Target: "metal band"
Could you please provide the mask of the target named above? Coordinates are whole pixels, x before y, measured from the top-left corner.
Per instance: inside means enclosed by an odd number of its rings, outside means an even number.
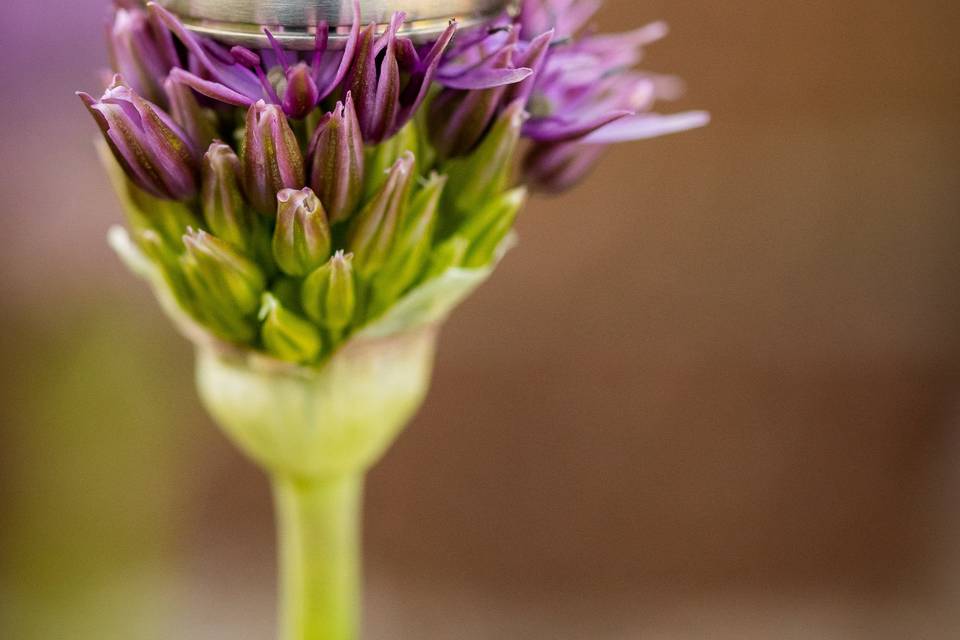
[[[329,44],[333,47],[343,46],[353,19],[353,0],[156,0],[160,4],[176,14],[189,30],[229,43],[259,48],[270,46],[262,29],[267,28],[281,44],[292,49],[311,50],[314,45],[317,26],[326,20],[330,30]],[[360,0],[362,24],[376,23],[386,25],[395,11],[402,10],[407,14],[407,21],[399,33],[416,41],[428,41],[443,31],[452,19],[456,19],[462,30],[482,24],[515,5],[515,0]]]

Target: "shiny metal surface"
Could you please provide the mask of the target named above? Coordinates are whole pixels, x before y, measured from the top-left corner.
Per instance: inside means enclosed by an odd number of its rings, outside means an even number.
[[[352,0],[156,0],[160,4],[179,16],[186,26],[193,31],[234,44],[261,47],[268,45],[262,28],[267,27],[283,45],[297,49],[312,49],[318,24],[326,21],[330,29],[330,44],[336,46],[344,41],[346,29],[353,23]],[[513,0],[360,0],[362,23],[387,24],[395,11],[402,10],[408,15],[401,34],[418,40],[428,40],[445,29],[451,19],[457,20],[463,30],[480,24],[514,5]]]

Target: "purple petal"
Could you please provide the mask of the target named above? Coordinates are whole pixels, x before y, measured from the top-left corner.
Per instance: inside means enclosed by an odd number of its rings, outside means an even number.
[[[523,132],[524,136],[539,142],[558,142],[571,141],[589,134],[620,119],[633,115],[634,111],[622,110],[608,112],[588,119],[574,120],[556,117],[533,119],[525,124]]]
[[[533,70],[525,67],[519,68],[508,68],[482,69],[470,72],[466,72],[457,77],[447,78],[440,77],[436,80],[446,88],[460,90],[479,90],[505,86],[523,81],[533,74]]]
[[[624,118],[600,128],[584,138],[582,143],[594,145],[602,145],[612,143],[646,139],[679,132],[704,126],[711,122],[709,113],[702,111],[691,111],[672,115],[645,114]]]
[[[189,72],[179,68],[172,69],[169,77],[176,81],[190,87],[199,93],[215,100],[231,105],[245,107],[252,105],[255,101],[245,95],[241,94],[218,82],[205,80]]]
[[[235,91],[244,95],[252,102],[262,97],[262,89],[256,75],[241,65],[223,60],[218,55],[212,54],[209,48],[204,46],[200,39],[186,29],[174,15],[156,3],[152,2],[148,4],[149,10],[177,37],[195,58],[198,63],[203,66],[213,79]],[[224,58],[228,57],[224,52]]]

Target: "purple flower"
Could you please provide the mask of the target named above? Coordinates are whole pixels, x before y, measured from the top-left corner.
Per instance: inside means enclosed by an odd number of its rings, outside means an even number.
[[[484,37],[471,39],[456,48],[444,64],[438,76],[438,83],[445,87],[431,105],[431,141],[441,159],[464,155],[474,149],[508,98],[518,94],[511,89],[524,86],[534,72],[533,68],[516,65],[517,59],[537,63],[541,56],[536,50],[544,51],[551,37],[541,38],[535,43],[519,43],[519,29],[512,25],[500,23],[490,28]]]
[[[164,199],[187,200],[196,195],[198,188],[197,177],[201,152],[169,115],[157,106],[141,97],[123,81],[120,75],[116,75],[111,85],[99,100],[83,92],[77,93],[101,129],[105,139],[117,160],[131,179],[139,186],[151,194]]]
[[[674,84],[652,74],[631,70],[642,58],[644,47],[666,35],[666,25],[658,22],[630,32],[614,35],[585,33],[585,28],[602,3],[598,0],[525,0],[517,18],[502,17],[486,33],[457,44],[442,66],[437,81],[446,88],[431,105],[431,139],[441,158],[470,153],[498,113],[519,99],[531,114],[523,129],[523,136],[535,142],[525,161],[526,177],[537,186],[553,189],[566,188],[583,176],[599,157],[601,146],[615,142],[641,139],[703,125],[709,117],[700,111],[663,117],[650,112],[656,100],[672,97]]]
[[[288,117],[303,118],[323,99],[329,95],[342,84],[353,58],[359,35],[359,3],[354,0],[355,21],[343,51],[328,50],[328,29],[325,22],[318,26],[315,47],[308,60],[298,60],[295,53],[285,51],[275,40],[268,30],[264,30],[273,47],[259,53],[237,46],[228,49],[215,41],[195,35],[185,28],[178,18],[162,7],[152,2],[148,4],[150,13],[180,40],[189,53],[190,61],[189,70],[179,67],[172,70],[171,76],[209,98],[231,105],[247,107],[261,100],[281,106]],[[281,70],[280,81],[273,81],[271,72],[275,67]]]
[[[122,75],[134,91],[148,100],[161,105],[165,104],[163,83],[169,71],[180,63],[171,34],[166,27],[139,8],[119,6],[114,9],[112,24],[108,28],[108,50],[113,71]]]
[[[601,4],[596,0],[525,0],[519,19],[525,37],[532,37],[548,29],[554,29],[554,42],[545,56],[530,91],[528,109],[532,115],[524,127],[524,136],[535,142],[524,161],[525,178],[535,186],[551,190],[566,189],[579,180],[590,170],[602,153],[604,146],[612,143],[649,138],[705,125],[710,119],[705,112],[693,112],[663,116],[651,112],[657,99],[673,97],[677,83],[643,72],[630,70],[643,58],[643,47],[665,36],[668,28],[660,21],[636,30],[619,34],[580,34]]]
[[[418,50],[410,39],[398,36],[397,32],[404,22],[405,14],[397,11],[385,33],[376,37],[376,24],[371,24],[363,30],[352,67],[343,87],[352,93],[363,138],[369,144],[375,144],[393,136],[411,119],[425,99],[436,74],[442,57],[456,30],[456,24],[452,22],[433,44]]]

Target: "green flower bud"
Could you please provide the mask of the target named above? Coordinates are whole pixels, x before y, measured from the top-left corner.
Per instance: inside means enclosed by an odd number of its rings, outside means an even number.
[[[255,257],[255,236],[262,231],[257,214],[248,206],[243,197],[240,185],[240,161],[230,146],[219,141],[215,141],[210,146],[203,159],[202,168],[202,208],[205,221],[215,236],[231,244],[248,256]]]
[[[305,311],[310,318],[331,332],[338,333],[347,328],[353,319],[357,307],[356,292],[352,263],[353,255],[338,251],[326,264],[313,272],[304,282],[302,289],[302,303]]]
[[[257,265],[240,254],[227,243],[203,231],[188,230],[183,240],[187,252],[180,258],[181,267],[191,290],[196,308],[202,313],[206,325],[223,338],[234,341],[248,341],[253,338],[256,332],[251,319],[259,308],[261,295],[265,287],[265,278]]]
[[[526,198],[526,188],[520,187],[502,194],[476,214],[470,217],[457,233],[470,240],[470,247],[463,259],[462,266],[469,269],[475,269],[487,266],[493,259],[498,248],[512,228],[518,213]]]
[[[414,155],[410,152],[406,152],[396,161],[380,191],[372,198],[354,218],[348,232],[347,243],[350,250],[355,254],[356,266],[359,275],[365,279],[378,270],[388,259],[407,206],[414,165]]]
[[[137,234],[137,243],[143,253],[155,264],[163,278],[171,295],[182,307],[195,315],[192,292],[181,268],[178,255],[156,230],[146,229]]]
[[[271,283],[270,291],[273,296],[277,298],[281,305],[299,314],[304,313],[300,299],[303,279],[285,276],[281,276]]]
[[[318,329],[308,321],[282,305],[278,299],[270,293],[264,293],[259,314],[261,323],[261,337],[264,346],[269,353],[282,360],[302,364],[316,360],[322,350],[322,340]]]
[[[516,150],[520,137],[521,129],[527,117],[522,101],[514,101],[499,117],[478,148],[468,156],[451,160],[444,167],[449,176],[449,181],[444,203],[462,214],[474,211],[506,188],[511,178]]]
[[[305,276],[324,264],[330,255],[331,245],[330,230],[324,209],[319,200],[309,187],[301,190],[285,189],[277,193],[277,221],[273,241],[273,255],[280,269],[289,275],[296,276]]]
[[[366,175],[363,192],[365,201],[370,199],[385,183],[392,168],[405,153],[409,152],[419,157],[420,140],[415,123],[411,121],[396,134],[387,140],[379,144],[367,147],[365,154]]]
[[[442,275],[451,269],[460,267],[470,247],[470,242],[466,237],[455,235],[446,240],[434,249],[430,256],[427,268],[423,276],[423,281],[428,281]]]
[[[134,207],[127,207],[127,212],[131,219],[131,223],[137,228],[151,228],[157,231],[170,247],[180,248],[182,235],[187,228],[199,226],[199,220],[190,206],[182,202],[157,198],[144,191],[131,182],[128,182],[129,186],[128,194]]]
[[[447,178],[434,173],[415,196],[403,221],[389,259],[377,273],[374,280],[370,314],[376,315],[383,311],[411,286],[422,271],[431,250],[439,205]]]

